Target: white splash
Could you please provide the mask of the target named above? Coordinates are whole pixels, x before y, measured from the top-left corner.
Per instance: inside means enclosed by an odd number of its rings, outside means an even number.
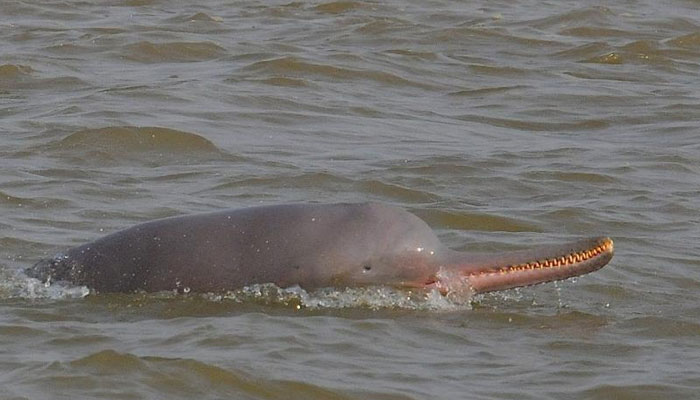
[[[0,268],[0,298],[8,299],[11,298],[21,298],[39,300],[39,299],[56,300],[82,298],[90,294],[90,290],[84,286],[78,286],[72,285],[62,282],[53,282],[49,279],[44,282],[37,279],[28,277],[20,270],[11,270]]]
[[[268,305],[279,305],[291,307],[298,309],[333,309],[368,308],[373,310],[391,309],[449,311],[471,309],[471,297],[458,297],[442,296],[437,290],[427,291],[412,291],[383,286],[375,286],[356,288],[325,288],[307,291],[297,286],[286,288],[280,288],[272,284],[253,285],[221,295],[209,294],[203,296],[209,300],[216,301],[231,300],[242,303],[253,302],[261,302]]]
[[[273,284],[257,284],[224,293],[208,293],[204,294],[192,293],[189,287],[179,290],[145,294],[157,298],[177,298],[181,296],[199,296],[206,300],[215,302],[232,301],[239,303],[254,303],[298,309],[341,309],[362,308],[375,310],[393,309],[441,311],[471,310],[471,291],[457,290],[444,297],[437,289],[429,290],[409,290],[383,286],[375,286],[355,288],[325,288],[306,291],[298,286],[280,288]],[[83,298],[93,293],[87,287],[71,285],[65,282],[43,282],[37,279],[28,277],[19,270],[8,270],[0,268],[0,298],[17,298],[55,300],[76,299]]]

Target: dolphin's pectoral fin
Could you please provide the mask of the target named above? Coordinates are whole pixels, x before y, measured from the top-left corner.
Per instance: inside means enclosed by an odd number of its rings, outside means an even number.
[[[479,256],[479,261],[470,261],[463,264],[454,265],[452,271],[459,273],[447,274],[436,286],[449,288],[455,282],[450,282],[457,274],[462,279],[466,279],[474,292],[479,293],[501,290],[564,279],[592,272],[603,267],[612,259],[614,247],[612,239],[604,237],[564,245],[543,247],[531,250],[510,252],[491,256]]]

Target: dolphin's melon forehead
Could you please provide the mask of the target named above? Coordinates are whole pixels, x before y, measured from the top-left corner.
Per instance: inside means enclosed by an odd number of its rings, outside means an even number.
[[[392,253],[407,251],[435,251],[443,247],[438,238],[433,231],[423,220],[401,208],[377,203],[353,204],[351,213],[348,217],[351,226],[361,235],[386,251]]]

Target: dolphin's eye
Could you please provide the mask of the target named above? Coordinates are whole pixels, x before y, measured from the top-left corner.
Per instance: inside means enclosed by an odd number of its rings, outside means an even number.
[[[365,270],[362,272],[367,272],[371,270],[372,269],[371,265],[367,264],[363,266],[363,270]]]

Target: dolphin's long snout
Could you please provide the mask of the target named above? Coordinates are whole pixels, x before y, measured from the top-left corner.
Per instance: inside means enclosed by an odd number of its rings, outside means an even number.
[[[515,251],[496,254],[481,254],[470,257],[464,264],[458,263],[454,267],[460,271],[460,275],[467,278],[474,292],[479,293],[501,290],[570,278],[595,271],[606,265],[613,257],[614,247],[612,239],[608,237],[599,237],[561,245],[543,246],[527,250]]]

